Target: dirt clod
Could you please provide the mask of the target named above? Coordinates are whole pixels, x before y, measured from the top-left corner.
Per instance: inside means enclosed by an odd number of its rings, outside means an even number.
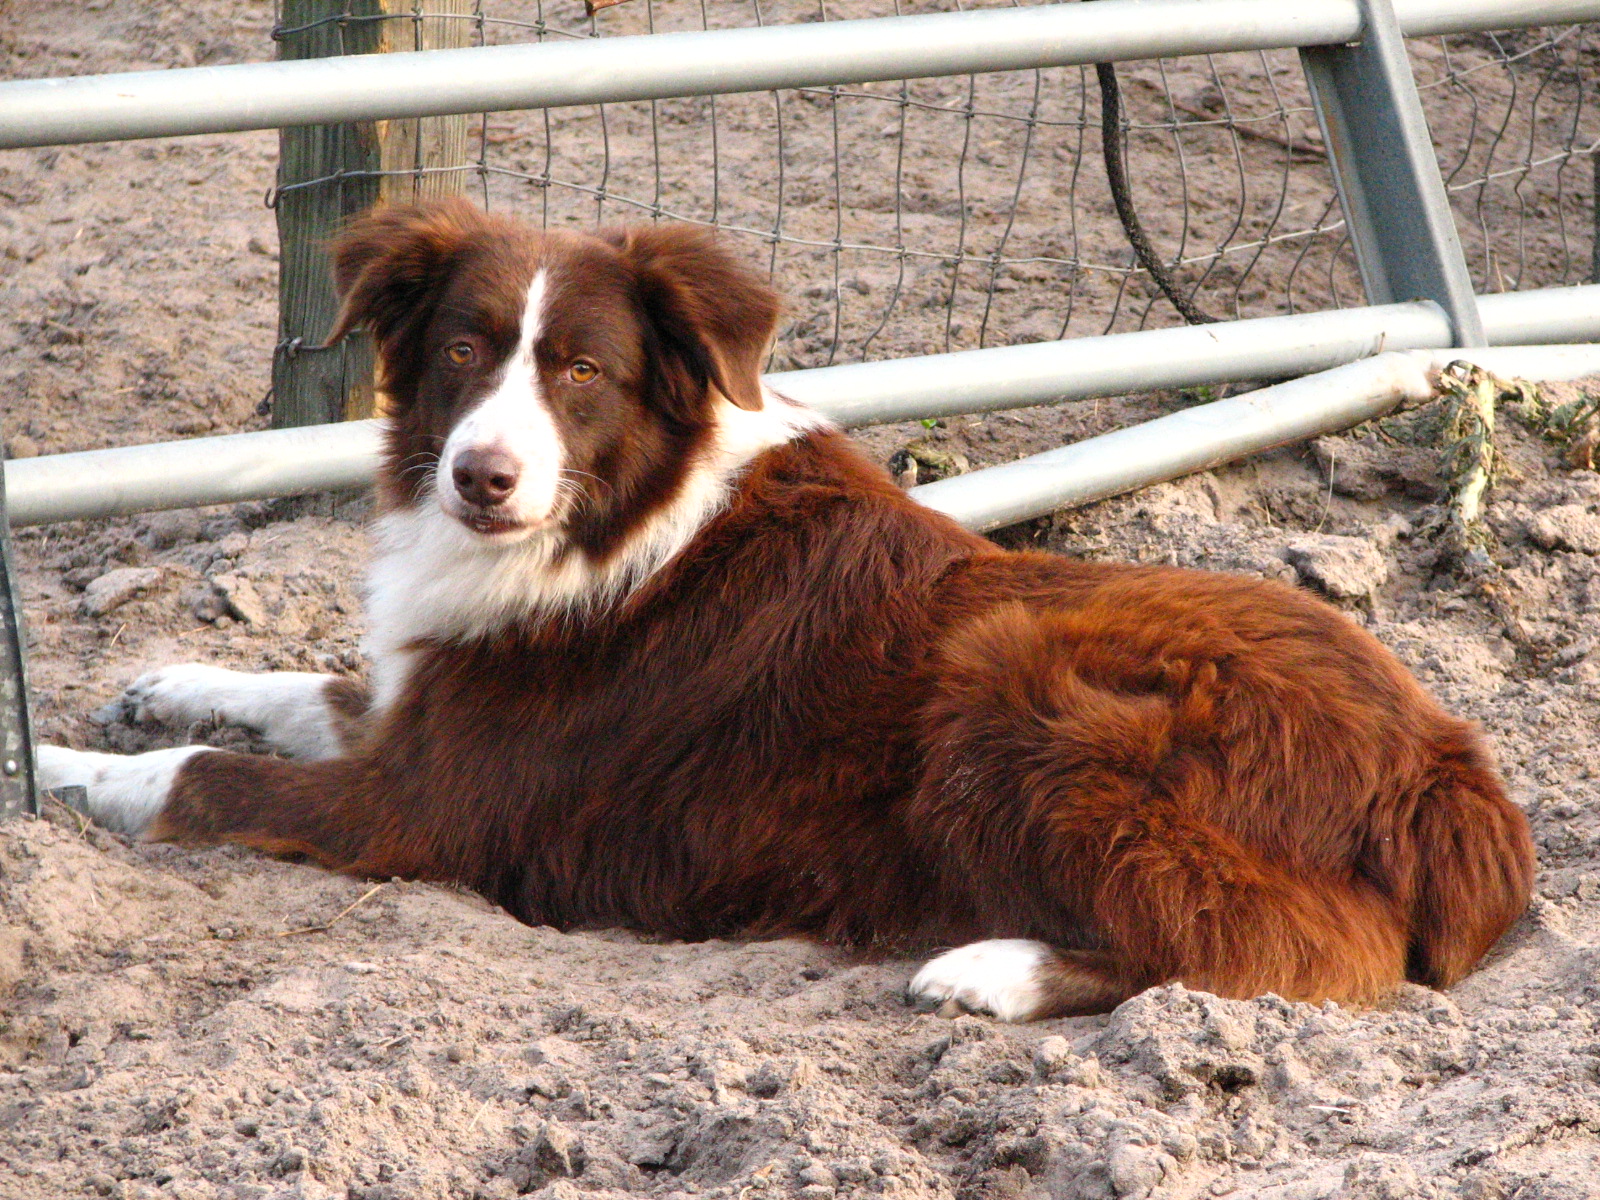
[[[1554,506],[1535,515],[1528,525],[1529,535],[1535,543],[1546,549],[1570,550],[1600,555],[1600,512],[1594,512],[1582,505],[1567,504]]]
[[[1388,577],[1388,563],[1372,541],[1364,538],[1314,534],[1292,540],[1285,548],[1285,557],[1299,574],[1303,582],[1331,596],[1342,599],[1357,599],[1374,595]]]
[[[267,627],[269,618],[260,594],[249,579],[230,573],[214,575],[211,582],[228,615],[235,619],[257,628]],[[203,599],[196,604],[194,612],[198,617],[213,610]]]
[[[109,614],[144,592],[156,586],[161,581],[162,571],[153,567],[127,567],[112,570],[96,577],[85,586],[82,602],[82,610],[87,616],[100,617]]]

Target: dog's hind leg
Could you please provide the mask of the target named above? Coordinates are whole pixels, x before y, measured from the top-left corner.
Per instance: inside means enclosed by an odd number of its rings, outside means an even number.
[[[1000,939],[970,944],[934,958],[916,974],[909,989],[913,1000],[946,1001],[1013,1021],[1105,1011],[1145,988],[1172,981],[1237,999],[1272,992],[1294,1000],[1372,1002],[1404,979],[1407,939],[1404,924],[1388,899],[1352,880],[1302,880],[1270,867],[1220,833],[1199,827],[1174,814],[1158,815],[1145,811],[1093,826],[1083,821],[1072,853],[1095,865],[1087,925],[1099,947],[1091,950],[1062,950],[1035,939]],[[988,923],[1003,928],[1001,917],[991,913]]]
[[[1041,1018],[1109,1011],[1132,993],[1126,984],[1118,980],[1107,955],[1092,951],[1064,951],[1030,939],[991,939],[955,948],[930,960],[914,975],[907,988],[908,998],[919,1006],[987,1013],[1005,1021],[1026,1021]]]
[[[275,748],[299,759],[325,759],[351,752],[358,740],[368,704],[365,688],[341,676],[295,672],[253,674],[193,663],[169,666],[143,674],[122,694],[122,704],[136,721],[183,725],[211,718],[255,730]]]
[[[976,927],[1000,940],[963,947],[928,964],[913,983],[913,993],[1025,1019],[1104,1009],[1149,986],[1172,981],[1238,998],[1273,992],[1297,1000],[1371,1001],[1404,979],[1409,921],[1406,905],[1363,876],[1353,855],[1312,857],[1276,811],[1249,843],[1208,815],[1239,802],[1237,776],[1201,716],[1217,691],[1214,666],[1202,655],[1169,655],[1147,680],[1059,650],[1085,640],[1061,622],[1004,607],[959,632],[949,643],[939,692],[926,709],[924,779],[904,818],[945,881],[969,903]],[[1252,701],[1235,687],[1228,697],[1235,709]]]
[[[1190,817],[1177,806],[1156,803],[1103,825],[1095,847],[1102,853],[1092,916],[1121,978],[1138,988],[1177,979],[1192,987],[1240,999],[1271,992],[1292,1000],[1371,1003],[1403,981],[1408,937],[1405,918],[1392,899],[1354,873],[1290,871],[1266,860],[1222,831]]]
[[[948,1001],[1012,1021],[1105,1011],[1147,987],[1171,981],[1238,999],[1271,992],[1296,1000],[1375,1001],[1404,978],[1407,938],[1403,921],[1387,898],[1353,880],[1301,879],[1271,866],[1221,833],[1149,803],[1098,819],[1085,811],[1073,815],[1072,849],[1037,847],[1048,859],[1073,858],[1092,865],[1086,926],[1099,946],[1091,950],[1062,950],[1035,939],[998,939],[961,946],[930,961],[913,978],[909,991],[914,1001]],[[1003,915],[990,913],[985,923],[1003,928]]]

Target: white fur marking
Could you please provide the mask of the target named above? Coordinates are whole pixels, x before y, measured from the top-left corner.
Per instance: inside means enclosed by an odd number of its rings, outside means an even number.
[[[125,756],[83,751],[47,745],[38,747],[39,786],[44,789],[83,785],[87,794],[82,811],[99,824],[113,831],[137,835],[143,832],[166,803],[179,770],[194,755],[208,750],[206,746],[188,746]]]
[[[907,987],[912,997],[937,1002],[954,1000],[968,1009],[990,1013],[1001,1020],[1017,1022],[1030,1020],[1043,1006],[1041,967],[1051,959],[1051,949],[1043,943],[1022,939],[995,939],[971,943],[940,955],[921,967]]]
[[[514,544],[489,542],[434,506],[394,511],[374,522],[377,553],[368,578],[369,635],[363,647],[373,660],[374,706],[383,709],[398,695],[410,667],[409,645],[426,640],[465,642],[535,615],[555,611],[593,611],[628,595],[686,547],[704,525],[726,506],[740,472],[759,454],[829,424],[824,417],[768,391],[763,409],[749,412],[719,397],[716,408],[716,429],[709,451],[688,475],[676,499],[658,511],[598,568],[576,552],[559,558],[564,543],[559,530],[547,529]]]
[[[122,700],[137,721],[183,725],[210,718],[256,730],[277,748],[301,759],[324,759],[340,756],[342,748],[326,703],[326,687],[333,675],[295,672],[251,674],[193,663],[169,666],[141,675],[123,694]]]
[[[539,523],[551,517],[556,506],[564,456],[564,450],[555,421],[540,391],[534,349],[544,321],[543,307],[547,290],[547,272],[539,270],[529,285],[520,325],[518,346],[506,363],[494,390],[455,426],[443,448],[433,482],[440,507],[447,513],[458,517],[466,511],[453,483],[453,469],[457,456],[466,449],[494,447],[508,452],[521,466],[517,486],[498,509],[509,521]],[[518,541],[536,530],[526,529],[503,535],[471,535],[486,541]]]

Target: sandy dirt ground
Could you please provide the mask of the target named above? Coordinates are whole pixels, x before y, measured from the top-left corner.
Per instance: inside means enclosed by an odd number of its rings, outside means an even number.
[[[529,929],[468,893],[398,881],[351,880],[229,849],[195,852],[133,843],[85,825],[62,806],[0,829],[0,1197],[382,1200],[515,1196],[919,1197],[1579,1200],[1600,1194],[1600,623],[1600,482],[1510,409],[1500,434],[1507,464],[1488,507],[1497,569],[1473,582],[1443,571],[1429,528],[1442,495],[1429,411],[1005,531],[1001,540],[1092,558],[1174,563],[1290,579],[1321,591],[1395,650],[1449,707],[1484,724],[1536,833],[1541,865],[1533,906],[1479,971],[1448,996],[1409,986],[1378,1010],[1221,999],[1173,985],[1138,996],[1110,1015],[1021,1026],[913,1013],[899,999],[912,962],[868,962],[803,942],[660,944],[626,932]],[[272,134],[0,155],[0,370],[7,448],[18,456],[258,426],[273,334]],[[359,673],[364,499],[323,497],[27,530],[18,537],[39,728],[46,740],[125,752],[188,740],[248,746],[239,729],[154,730],[130,724],[116,697],[141,670],[175,661]],[[0,58],[9,74],[43,75],[266,57],[270,5],[0,1]],[[982,467],[1174,409],[1194,395],[1084,402],[861,434],[880,462],[917,437]]]

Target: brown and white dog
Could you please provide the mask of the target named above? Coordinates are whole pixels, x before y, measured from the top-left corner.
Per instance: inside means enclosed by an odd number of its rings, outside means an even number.
[[[1003,551],[911,500],[822,418],[763,388],[758,372],[780,311],[774,293],[700,231],[663,224],[591,234],[537,231],[459,203],[378,211],[356,222],[336,245],[342,331],[365,325],[375,336],[392,402],[370,590],[373,695],[328,675],[248,675],[192,664],[144,675],[126,697],[141,718],[181,723],[213,714],[260,730],[292,760],[189,747],[121,757],[46,747],[39,756],[45,785],[86,784],[90,815],[118,829],[190,844],[233,842],[363,875],[460,881],[524,920],[564,927],[626,926],[678,939],[804,935],[884,952],[953,945],[914,975],[912,995],[1017,1020],[1100,1010],[1169,979],[1226,995],[1368,1001],[1405,978],[1443,988],[1462,977],[1526,906],[1533,864],[1530,837],[1473,727],[1442,712],[1388,652],[1346,617],[1296,589],[1243,578]]]

